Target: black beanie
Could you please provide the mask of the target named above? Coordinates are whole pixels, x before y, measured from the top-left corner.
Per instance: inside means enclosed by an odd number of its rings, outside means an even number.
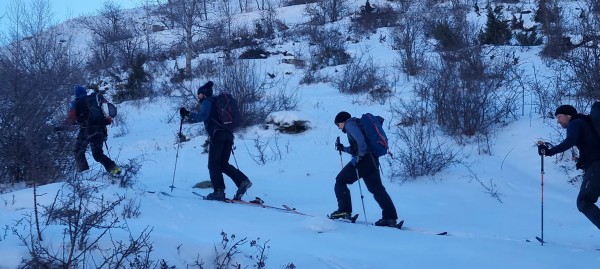
[[[213,92],[212,86],[213,88],[213,82],[211,81],[209,81],[202,86],[198,88],[197,94],[201,94],[201,93],[208,97],[212,96]]]
[[[560,105],[556,110],[555,115],[561,114],[573,116],[577,115],[577,111],[573,106],[569,105]]]
[[[347,120],[351,118],[351,116],[348,112],[342,111],[337,114],[334,121],[335,124],[346,122]]]

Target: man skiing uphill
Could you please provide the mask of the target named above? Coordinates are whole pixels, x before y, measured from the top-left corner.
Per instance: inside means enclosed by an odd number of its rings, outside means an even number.
[[[379,158],[369,149],[368,144],[361,128],[359,119],[351,117],[350,113],[342,111],[336,115],[334,122],[342,132],[346,133],[350,144],[347,148],[336,140],[336,150],[348,153],[353,156],[351,161],[344,166],[337,176],[334,189],[338,204],[338,209],[331,214],[330,218],[334,219],[343,218],[347,219],[351,218],[352,206],[350,191],[347,186],[357,181],[361,177],[363,178],[368,190],[372,193],[376,201],[382,209],[382,218],[374,224],[378,226],[395,226],[398,218],[395,207],[382,182],[379,171]]]
[[[112,175],[121,175],[121,168],[103,152],[103,144],[107,137],[107,125],[112,124],[112,118],[106,115],[102,109],[102,105],[108,101],[98,91],[88,96],[86,88],[82,86],[74,86],[75,100],[72,101],[66,122],[72,124],[78,124],[79,128],[74,151],[76,164],[78,173],[90,169],[85,155],[88,144],[90,146],[94,160],[101,163],[107,171]]]
[[[600,139],[593,128],[591,121],[587,115],[578,114],[575,108],[569,105],[562,105],[557,108],[555,114],[559,125],[563,128],[567,129],[567,136],[561,143],[553,147],[549,147],[548,144],[541,141],[538,144],[538,154],[541,156],[551,156],[565,151],[574,146],[578,148],[580,155],[575,168],[584,170],[583,178],[579,193],[577,197],[577,208],[581,212],[600,230],[600,210],[596,204],[600,195]]]
[[[229,163],[229,160],[232,152],[234,141],[234,136],[232,132],[226,128],[220,118],[216,101],[213,97],[213,82],[209,81],[198,89],[197,94],[199,99],[202,104],[198,112],[189,112],[185,107],[180,108],[180,113],[182,117],[189,117],[195,121],[204,122],[205,128],[210,140],[210,146],[208,154],[208,167],[211,181],[214,191],[205,197],[208,200],[216,200],[225,201],[225,185],[223,176],[223,172],[232,179],[238,188],[238,189],[233,199],[240,199],[251,186],[252,184],[248,177],[238,169]]]

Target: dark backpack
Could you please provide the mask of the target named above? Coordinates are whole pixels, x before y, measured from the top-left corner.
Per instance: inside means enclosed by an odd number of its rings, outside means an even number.
[[[93,93],[84,97],[79,100],[78,111],[78,122],[85,122],[89,125],[106,125],[106,114],[102,108],[102,104],[107,104],[108,110],[108,116],[115,117],[117,112],[116,107],[105,99],[103,95],[98,92],[93,92]]]
[[[388,139],[382,126],[384,119],[379,116],[375,116],[369,113],[361,115],[360,122],[361,128],[365,137],[367,144],[369,152],[370,152],[379,157],[386,155],[389,151]]]
[[[224,93],[216,96],[212,98],[214,104],[216,105],[217,117],[216,123],[220,126],[229,131],[232,132],[239,126],[239,112],[237,100],[229,93]]]
[[[600,135],[600,101],[596,101],[598,102],[594,102],[591,108],[589,117],[590,117],[593,128],[596,132],[597,135]]]

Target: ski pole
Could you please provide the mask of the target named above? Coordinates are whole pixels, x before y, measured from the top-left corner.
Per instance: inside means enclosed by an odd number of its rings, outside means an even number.
[[[361,200],[363,211],[365,222],[368,223],[365,206],[364,202],[364,198],[360,181],[360,178],[358,168],[357,166],[358,162],[358,157],[357,155],[357,160],[355,170],[356,170],[356,174],[359,188],[359,191],[361,196]]]
[[[106,148],[108,157],[110,158],[110,150],[107,144],[106,140],[104,140],[104,144]]]
[[[338,150],[340,158],[340,161],[342,169],[343,169],[344,165],[343,164],[342,154],[341,150]],[[336,148],[339,143],[340,145],[340,138],[339,135],[336,139]]]
[[[540,242],[543,247],[544,243],[544,160],[545,150],[542,149],[541,154],[542,152],[541,159],[541,239],[540,237],[536,237],[536,239]]]
[[[182,126],[184,121],[184,117],[181,117],[180,125],[179,129],[178,138],[178,144],[176,152],[176,157],[173,175],[172,182],[171,187],[170,185],[171,193],[175,187],[174,184],[175,177],[177,164],[178,160],[178,155],[181,143],[181,137],[183,136],[182,131]]]
[[[234,152],[235,147],[232,147],[232,148],[231,152],[234,158],[234,161],[236,165],[236,167],[239,171],[239,169],[238,163]]]

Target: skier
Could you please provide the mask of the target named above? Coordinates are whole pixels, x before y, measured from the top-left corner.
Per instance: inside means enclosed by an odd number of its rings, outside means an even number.
[[[334,189],[338,204],[338,209],[330,214],[330,218],[335,219],[343,218],[347,219],[351,219],[352,206],[350,192],[347,186],[359,180],[358,176],[362,177],[368,190],[372,193],[376,201],[382,210],[382,218],[374,223],[378,226],[395,226],[398,218],[395,207],[390,197],[382,183],[379,170],[379,158],[368,150],[366,139],[361,129],[359,119],[351,117],[348,112],[342,111],[336,115],[334,122],[342,132],[347,133],[348,140],[350,145],[346,147],[342,144],[336,141],[336,150],[348,153],[353,156],[350,162],[344,166],[337,176]]]
[[[591,121],[587,115],[578,114],[575,108],[570,105],[561,105],[556,110],[555,114],[559,125],[563,128],[567,129],[567,136],[561,143],[553,147],[549,147],[549,144],[542,141],[538,142],[538,154],[541,156],[551,156],[565,151],[574,146],[578,148],[580,154],[575,167],[584,171],[583,179],[577,199],[577,208],[581,212],[600,230],[600,210],[596,204],[600,195],[600,139],[593,128]]]
[[[95,92],[88,96],[86,88],[77,84],[74,88],[75,99],[71,103],[66,122],[68,124],[75,124],[79,125],[79,132],[77,136],[74,151],[77,171],[82,172],[88,170],[89,166],[85,155],[88,145],[90,145],[94,160],[102,164],[108,173],[115,176],[120,175],[122,171],[120,167],[103,152],[103,144],[107,137],[107,125],[112,124],[112,117],[104,115],[101,108],[102,104],[108,102],[100,92]]]
[[[213,192],[207,195],[206,199],[224,201],[225,199],[225,185],[223,176],[223,172],[232,179],[238,188],[233,200],[240,200],[241,198],[252,185],[252,183],[244,173],[229,163],[229,160],[232,152],[234,141],[234,136],[232,132],[226,129],[220,124],[217,109],[213,97],[213,82],[209,81],[198,89],[197,94],[199,99],[202,104],[197,112],[190,112],[184,107],[179,108],[181,117],[189,117],[193,120],[198,122],[203,121],[210,141],[210,146],[208,152],[208,167],[211,181],[213,188]]]

